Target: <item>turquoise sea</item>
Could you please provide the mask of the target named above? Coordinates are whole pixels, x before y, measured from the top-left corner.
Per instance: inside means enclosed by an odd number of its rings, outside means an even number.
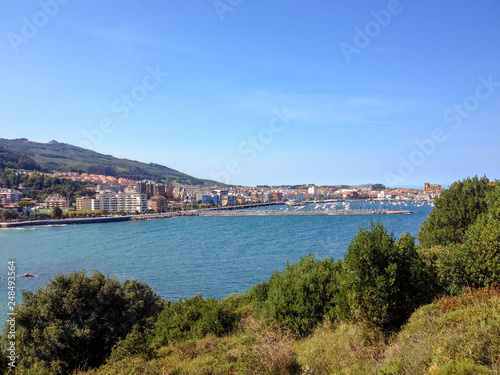
[[[416,237],[419,226],[433,208],[428,205],[420,206],[411,205],[395,208],[415,210],[414,215],[290,216],[189,217],[157,220],[80,225],[74,225],[12,229],[0,229],[0,278],[0,308],[4,311],[7,301],[7,269],[9,260],[16,260],[17,275],[24,273],[37,274],[37,278],[17,278],[18,304],[22,288],[34,289],[41,286],[57,272],[64,273],[85,268],[89,272],[94,268],[121,279],[137,279],[147,283],[164,298],[175,300],[201,294],[205,297],[221,298],[233,293],[243,292],[252,285],[269,279],[273,272],[283,270],[287,261],[294,262],[311,252],[320,260],[327,257],[342,258],[351,240],[361,227],[368,227],[371,219],[382,221],[386,228],[398,237],[407,230]],[[352,203],[354,208],[369,207],[369,202]],[[285,207],[273,206],[277,211]],[[379,208],[378,203],[372,207]]]

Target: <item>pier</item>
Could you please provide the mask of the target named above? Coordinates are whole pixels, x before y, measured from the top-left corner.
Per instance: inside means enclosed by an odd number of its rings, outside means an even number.
[[[285,211],[263,210],[249,210],[245,211],[237,210],[193,210],[191,211],[185,211],[171,212],[152,214],[141,214],[122,216],[103,217],[91,218],[65,219],[41,220],[6,222],[0,223],[0,228],[15,228],[31,226],[47,226],[62,225],[85,224],[129,221],[150,220],[194,216],[316,216],[359,215],[384,215],[407,214],[413,214],[413,211],[405,210],[348,210],[330,211],[326,212],[322,211]]]
[[[286,212],[258,211],[249,211],[241,212],[243,211],[219,212],[199,212],[197,216],[327,216],[350,215],[383,215],[406,214],[414,214],[414,211],[404,210],[391,211],[383,210],[364,210],[360,211],[344,211],[322,212],[305,211],[297,212]]]

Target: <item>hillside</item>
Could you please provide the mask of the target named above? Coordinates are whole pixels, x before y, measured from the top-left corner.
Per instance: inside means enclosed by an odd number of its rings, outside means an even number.
[[[408,323],[398,334],[388,338],[375,328],[361,322],[351,323],[332,323],[327,321],[317,327],[311,336],[302,338],[266,325],[256,317],[243,319],[238,331],[230,335],[220,337],[209,335],[201,339],[176,342],[160,348],[152,355],[118,355],[99,368],[77,373],[81,375],[110,375],[132,373],[165,374],[335,374],[497,374],[500,368],[499,357],[500,289],[491,288],[473,291],[469,290],[461,297],[452,298],[446,297],[420,308],[413,313]]]
[[[216,184],[216,182],[193,177],[162,165],[151,163],[146,163],[125,159],[118,158],[68,144],[52,141],[48,143],[39,143],[30,141],[24,138],[10,140],[0,138],[0,167],[14,167],[26,169],[40,169],[46,172],[58,171],[62,172],[73,171],[82,173],[101,174],[138,180],[145,179],[160,181],[174,182],[182,184]]]

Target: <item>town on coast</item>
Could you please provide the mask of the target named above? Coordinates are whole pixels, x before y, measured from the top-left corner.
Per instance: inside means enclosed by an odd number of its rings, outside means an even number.
[[[4,228],[31,225],[78,224],[113,221],[156,219],[182,216],[221,215],[239,216],[244,215],[309,215],[388,214],[413,213],[403,209],[371,209],[356,211],[349,205],[334,207],[334,202],[360,201],[404,203],[410,201],[432,202],[444,189],[439,185],[425,183],[422,189],[388,188],[381,184],[367,184],[355,186],[340,185],[318,186],[313,184],[292,186],[230,186],[184,185],[144,180],[135,180],[104,175],[70,172],[62,172],[49,174],[24,170],[15,170],[16,174],[32,179],[41,176],[55,184],[62,181],[71,181],[78,184],[79,192],[55,193],[44,196],[42,202],[32,198],[37,187],[20,183],[16,186],[8,188],[0,187],[0,227]],[[283,204],[291,208],[278,212],[270,209],[256,210],[234,211],[238,209],[270,207]],[[330,204],[330,207],[323,206],[323,210],[310,209],[300,211],[309,203],[318,203]]]

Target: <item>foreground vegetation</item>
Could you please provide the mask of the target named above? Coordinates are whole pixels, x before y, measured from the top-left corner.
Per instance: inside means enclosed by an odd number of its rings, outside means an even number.
[[[500,374],[500,185],[482,177],[455,182],[436,202],[436,207],[419,231],[419,244],[407,233],[397,239],[379,223],[373,223],[354,237],[343,260],[316,260],[313,255],[307,256],[241,295],[233,295],[221,300],[207,299],[197,296],[176,302],[161,301],[147,285],[134,281],[121,283],[96,271],[89,276],[82,272],[58,276],[42,289],[24,294],[24,302],[17,308],[19,361],[15,372],[25,374],[83,373],[90,374],[299,374]],[[8,360],[3,358],[4,369]]]
[[[422,374],[426,373],[445,374],[496,374],[500,372],[500,290],[492,288],[481,290],[469,290],[463,296],[452,299],[444,298],[418,309],[399,333],[391,337],[385,336],[379,329],[361,321],[351,323],[324,321],[306,338],[300,338],[268,321],[248,316],[242,320],[236,333],[222,337],[210,335],[198,340],[186,340],[161,347],[152,358],[141,356],[127,356],[119,359],[113,358],[101,368],[86,373],[94,375],[129,374],[219,374],[229,373],[266,374]]]

